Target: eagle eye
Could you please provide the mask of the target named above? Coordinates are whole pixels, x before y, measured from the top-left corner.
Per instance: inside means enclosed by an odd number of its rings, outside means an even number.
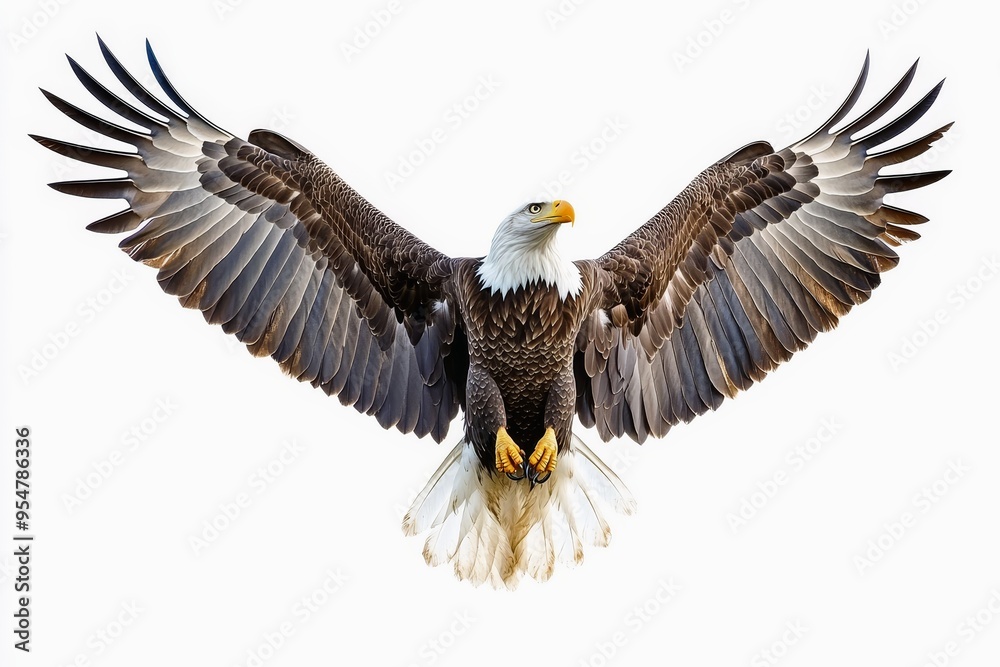
[[[542,210],[542,205],[537,203],[529,204],[528,211],[531,214],[537,214]]]

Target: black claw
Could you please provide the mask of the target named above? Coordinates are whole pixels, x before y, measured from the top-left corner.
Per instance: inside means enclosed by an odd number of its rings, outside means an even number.
[[[517,476],[513,473],[506,473],[508,478],[515,481],[519,481],[525,479],[526,475],[526,470],[527,470],[526,466],[522,463],[520,470],[520,474],[521,475]]]
[[[551,477],[551,471],[544,473],[544,475],[539,475],[534,468],[529,468],[525,475],[529,478],[531,489],[536,485],[544,484]]]

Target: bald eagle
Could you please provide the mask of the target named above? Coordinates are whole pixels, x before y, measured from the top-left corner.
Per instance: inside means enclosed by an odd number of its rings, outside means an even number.
[[[406,534],[428,534],[423,554],[430,565],[451,563],[459,578],[513,588],[524,574],[545,581],[558,563],[580,563],[585,546],[608,544],[608,510],[631,514],[636,503],[619,478],[573,433],[574,417],[606,440],[627,435],[640,443],[713,408],[751,386],[866,299],[899,259],[892,247],[919,237],[911,228],[927,218],[884,203],[883,196],[929,185],[948,171],[881,176],[880,170],[924,154],[951,124],[895,148],[877,150],[920,119],[935,101],[943,81],[902,114],[896,107],[914,77],[915,64],[877,104],[849,121],[868,73],[868,57],[848,98],[826,122],[802,140],[776,152],[766,141],[753,142],[708,167],[659,212],[598,259],[571,261],[560,252],[557,233],[576,216],[568,201],[526,202],[501,221],[485,257],[451,258],[434,249],[391,220],[300,144],[264,129],[241,139],[205,119],[175,91],[146,43],[151,71],[169,103],[146,89],[98,39],[105,62],[133,101],[117,96],[70,58],[70,66],[90,95],[141,130],[120,126],[42,91],[55,107],[88,129],[136,148],[135,152],[88,147],[32,135],[42,145],[69,158],[126,172],[122,178],[52,183],[60,193],[127,200],[128,208],[88,225],[96,233],[130,233],[118,244],[132,259],[156,268],[161,288],[241,340],[255,356],[272,356],[285,372],[374,417],[383,428],[444,440],[459,411],[464,412],[464,432],[403,519]],[[870,131],[889,112],[891,120]]]

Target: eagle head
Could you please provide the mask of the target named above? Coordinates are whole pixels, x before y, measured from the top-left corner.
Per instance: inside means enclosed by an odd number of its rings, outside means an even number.
[[[569,202],[560,200],[549,202],[539,202],[527,203],[507,216],[501,223],[496,232],[491,249],[491,256],[495,251],[507,248],[523,252],[533,250],[543,250],[550,244],[561,225],[568,222],[572,225],[575,221],[575,211]]]
[[[508,216],[508,220],[535,230],[541,229],[556,230],[558,225],[568,222],[572,225],[575,221],[575,211],[569,202],[562,200],[558,200],[551,202],[538,202],[525,204],[522,208]]]
[[[534,202],[526,204],[508,215],[497,228],[489,252],[477,271],[485,288],[505,294],[510,291],[533,284],[543,284],[557,288],[563,298],[578,294],[581,287],[581,277],[574,264],[563,259],[555,242],[556,232],[564,223],[575,223],[575,211],[569,202],[562,200],[550,202]]]

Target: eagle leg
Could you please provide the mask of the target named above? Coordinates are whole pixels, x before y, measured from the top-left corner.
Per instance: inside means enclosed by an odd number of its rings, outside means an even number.
[[[508,433],[505,427],[501,426],[497,432],[495,450],[496,454],[495,463],[497,471],[505,473],[512,479],[518,480],[524,478],[523,457],[524,453],[513,440]],[[520,476],[515,475],[520,472]]]
[[[538,442],[532,454],[528,460],[528,466],[531,470],[527,472],[532,486],[546,482],[556,466],[558,445],[553,427],[548,427],[543,436]]]

